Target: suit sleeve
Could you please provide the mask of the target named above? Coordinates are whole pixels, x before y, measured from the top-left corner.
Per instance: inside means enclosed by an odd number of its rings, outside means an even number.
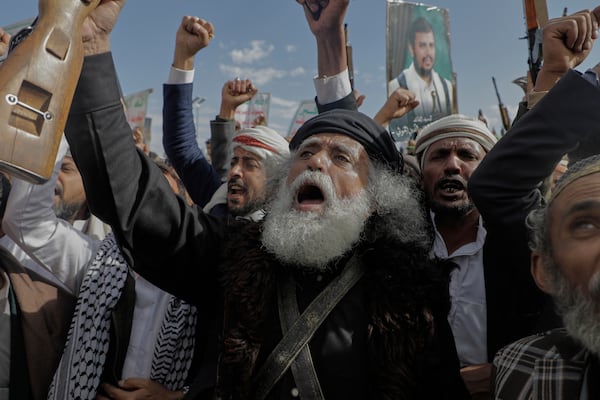
[[[210,297],[210,291],[215,285],[213,270],[224,233],[224,228],[218,220],[204,214],[196,207],[188,207],[182,198],[174,194],[167,181],[153,161],[137,150],[131,137],[131,131],[123,110],[119,86],[111,52],[85,57],[84,63],[65,130],[74,157],[82,176],[90,208],[93,213],[111,226],[129,264],[153,284],[189,302],[201,302],[203,294]],[[202,279],[190,279],[192,273],[196,276],[200,274]]]
[[[164,98],[163,107],[163,146],[166,154],[185,186],[193,201],[201,207],[207,203],[220,185],[220,178],[217,172],[205,157],[196,140],[196,133],[192,108],[192,83],[188,84],[164,84],[163,89]]]
[[[543,202],[542,194],[538,189],[540,182],[551,173],[563,155],[585,146],[590,141],[594,141],[600,122],[600,90],[591,84],[575,71],[569,71],[538,104],[521,117],[485,157],[469,180],[469,192],[487,224],[508,225],[522,225],[527,214]]]

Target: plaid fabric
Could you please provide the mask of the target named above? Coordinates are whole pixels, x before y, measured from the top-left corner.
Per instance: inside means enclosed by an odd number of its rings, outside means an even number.
[[[530,399],[545,399],[549,400],[562,399],[579,399],[586,368],[590,360],[590,353],[579,344],[569,337],[564,329],[557,329],[521,339],[501,349],[494,358],[494,365],[496,369],[495,382],[495,399],[511,400]]]

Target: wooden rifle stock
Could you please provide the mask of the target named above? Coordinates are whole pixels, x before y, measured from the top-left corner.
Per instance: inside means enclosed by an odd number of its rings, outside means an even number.
[[[546,2],[545,0],[524,0],[524,10],[526,22],[528,45],[528,58],[529,70],[528,74],[531,81],[531,87],[533,87],[537,78],[537,74],[541,66],[543,60],[542,39],[542,29],[548,20],[548,14]]]
[[[42,183],[50,178],[60,141],[66,122],[83,61],[83,51],[81,31],[85,18],[98,4],[100,0],[39,0],[39,19],[31,34],[15,47],[0,67],[0,169],[18,177],[34,183]]]
[[[500,114],[504,129],[507,130],[510,128],[511,123],[507,108],[506,107],[503,103],[500,97],[495,78],[493,76],[492,79],[495,91],[498,101],[499,108]]]

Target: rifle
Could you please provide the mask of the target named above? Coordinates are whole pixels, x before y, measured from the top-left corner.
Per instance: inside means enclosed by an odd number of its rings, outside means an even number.
[[[486,126],[488,126],[488,122],[487,119],[483,113],[483,112],[480,108],[478,111],[478,120],[482,121]]]
[[[354,90],[354,80],[353,63],[352,46],[349,41],[349,36],[347,24],[344,24],[344,31],[346,43],[347,64],[348,68],[349,77],[352,90]]]
[[[542,29],[548,20],[548,14],[546,2],[545,0],[524,0],[524,10],[526,22],[528,45],[528,55],[529,75],[531,86],[535,85],[536,78],[542,63],[543,58],[542,43]]]
[[[42,183],[50,178],[58,149],[80,73],[83,62],[82,27],[85,19],[101,0],[39,0],[39,19],[34,26],[27,27],[23,32],[15,34],[11,40],[9,54],[0,67],[0,169],[32,183]]]
[[[510,126],[511,122],[509,117],[507,108],[506,107],[502,102],[497,86],[496,81],[494,77],[492,77],[492,79],[497,98],[498,100],[500,113],[504,129],[507,130],[511,127]]]

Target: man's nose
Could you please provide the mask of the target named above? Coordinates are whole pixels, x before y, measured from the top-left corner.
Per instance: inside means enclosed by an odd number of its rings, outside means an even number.
[[[327,158],[326,154],[322,151],[319,152],[314,154],[308,159],[307,164],[307,168],[311,171],[322,171],[324,170],[327,163]]]
[[[446,162],[445,169],[447,173],[451,174],[455,174],[460,173],[462,166],[462,161],[458,156],[452,155],[448,157]]]
[[[242,169],[239,163],[236,163],[230,167],[229,174],[229,178],[233,177],[237,177],[242,176]]]

